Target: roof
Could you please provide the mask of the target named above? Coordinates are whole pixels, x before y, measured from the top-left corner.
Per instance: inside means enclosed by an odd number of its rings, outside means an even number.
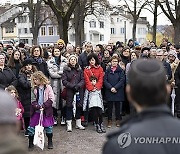
[[[115,12],[111,13],[111,15],[119,15],[127,19],[131,20],[131,23],[133,23],[133,18],[131,14],[124,14],[117,12],[119,11],[113,11]],[[149,22],[148,22],[146,17],[140,17],[137,22],[137,23],[142,24],[149,24]]]

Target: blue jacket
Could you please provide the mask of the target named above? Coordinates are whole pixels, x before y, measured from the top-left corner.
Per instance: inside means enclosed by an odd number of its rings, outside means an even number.
[[[125,78],[125,74],[123,70],[121,69],[119,65],[118,66],[117,68],[114,72],[111,70],[111,66],[107,68],[104,78],[105,95],[105,99],[108,101],[124,101],[124,94]],[[112,94],[111,89],[113,86],[117,91],[117,93],[113,93]]]

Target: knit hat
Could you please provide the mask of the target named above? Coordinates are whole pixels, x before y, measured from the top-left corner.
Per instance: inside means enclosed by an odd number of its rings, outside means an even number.
[[[0,124],[5,123],[16,123],[15,108],[16,110],[16,103],[12,96],[7,93],[6,91],[0,90],[0,96],[2,96],[4,97],[1,97],[0,104],[1,108],[0,109]]]
[[[78,61],[78,57],[74,54],[73,54],[69,56],[68,61],[70,61],[70,59],[74,57],[75,59],[76,57],[76,61]]]
[[[23,66],[22,67],[29,65],[28,64],[32,65],[32,60],[30,59],[25,59],[22,64]]]
[[[64,40],[60,39],[57,41],[57,44],[62,43],[65,47],[65,43]]]
[[[177,54],[175,50],[170,50],[168,56],[171,55],[172,55],[176,58],[177,58]]]

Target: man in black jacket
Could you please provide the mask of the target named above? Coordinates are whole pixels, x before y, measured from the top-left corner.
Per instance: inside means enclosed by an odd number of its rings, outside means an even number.
[[[103,150],[103,154],[111,154],[109,153],[118,154],[141,154],[151,154],[155,153],[160,154],[177,154],[180,149],[179,142],[180,144],[180,122],[172,116],[172,115],[166,104],[170,92],[170,88],[166,81],[166,73],[162,63],[153,59],[146,60],[140,59],[133,63],[129,72],[128,77],[129,81],[126,90],[129,100],[136,109],[138,113],[133,117],[121,124],[121,129],[114,133],[108,135],[108,140],[104,146]]]

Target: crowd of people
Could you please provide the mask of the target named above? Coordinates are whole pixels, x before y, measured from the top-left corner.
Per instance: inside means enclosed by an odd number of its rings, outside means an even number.
[[[2,43],[0,43],[0,88],[6,90],[13,96],[17,103],[16,114],[19,125],[16,131],[25,130],[25,135],[29,137],[29,148],[33,148],[33,143],[35,128],[39,121],[41,111],[43,111],[43,120],[42,124],[45,129],[48,140],[48,148],[53,150],[53,127],[59,123],[67,126],[67,132],[72,132],[72,121],[75,120],[77,129],[83,130],[87,127],[89,122],[92,122],[96,129],[97,133],[106,133],[106,122],[107,128],[111,128],[113,124],[113,106],[115,109],[115,126],[120,128],[122,117],[127,114],[133,114],[136,112],[134,107],[129,104],[125,90],[126,86],[129,81],[127,75],[133,64],[138,59],[157,59],[162,63],[166,71],[166,80],[171,86],[171,91],[175,91],[176,96],[175,101],[176,106],[175,109],[177,117],[180,118],[180,66],[179,62],[180,58],[180,45],[171,44],[165,37],[159,47],[152,41],[141,45],[130,39],[126,45],[119,41],[115,43],[111,40],[106,45],[102,44],[98,44],[94,46],[90,42],[86,42],[81,46],[74,47],[71,43],[66,45],[64,41],[60,38],[53,46],[43,47],[36,45],[29,47],[20,42],[19,46],[15,47],[9,45],[4,48]],[[168,103],[170,108],[172,100],[170,97]],[[105,116],[108,120],[103,122]]]

